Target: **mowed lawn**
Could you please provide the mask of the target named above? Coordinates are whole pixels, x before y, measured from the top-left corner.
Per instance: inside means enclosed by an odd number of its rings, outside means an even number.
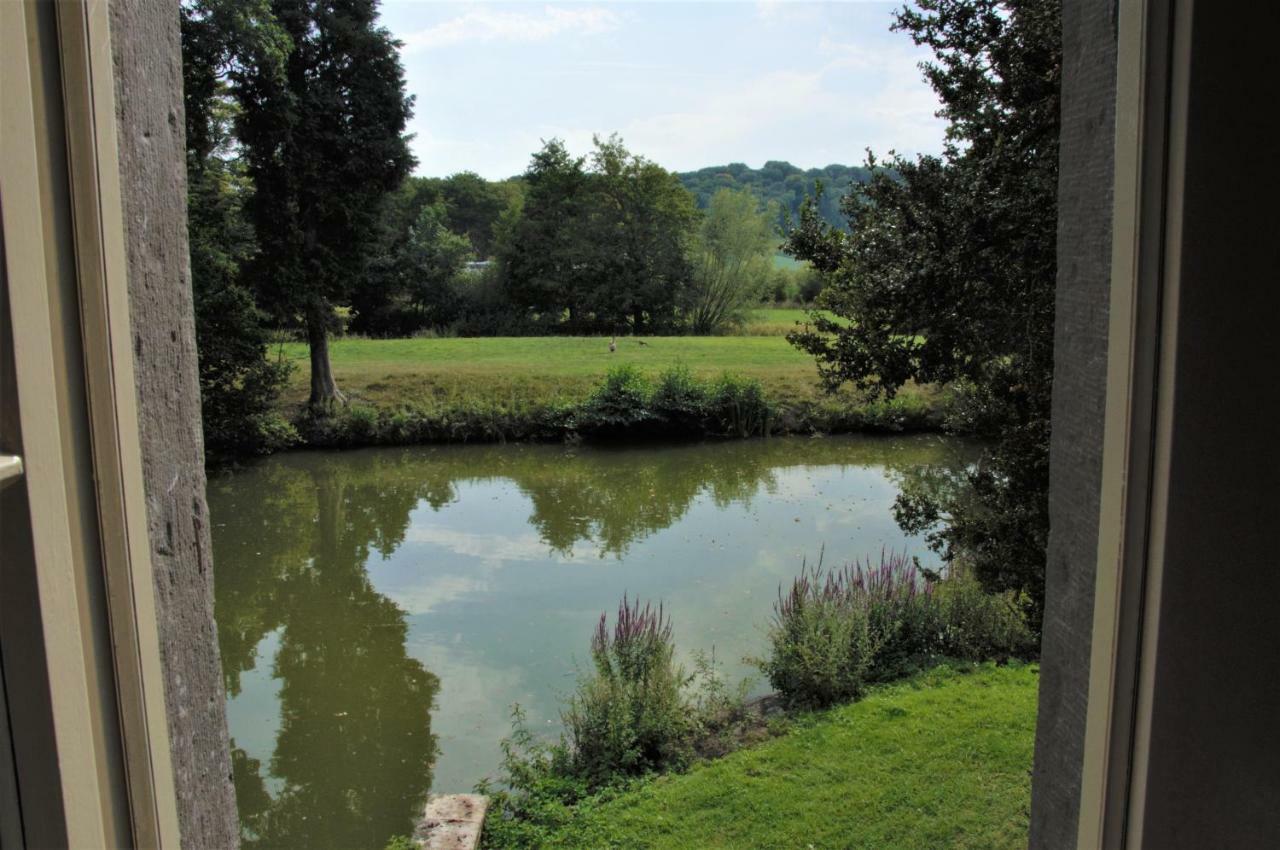
[[[1038,681],[1037,665],[982,666],[968,672],[943,667],[878,691],[857,703],[812,716],[783,736],[675,776],[661,778],[607,802],[584,804],[568,826],[543,846],[562,848],[633,848],[637,850],[831,848],[877,850],[1000,850],[1026,847]]]
[[[402,403],[425,404],[481,400],[502,404],[580,401],[612,366],[628,364],[654,376],[679,364],[701,376],[716,376],[726,372],[759,379],[771,397],[782,400],[808,399],[818,394],[817,373],[812,357],[792,347],[783,336],[771,334],[705,337],[618,337],[616,352],[610,353],[608,337],[523,337],[375,339],[338,339],[331,342],[331,358],[338,385],[356,399],[378,405]],[[305,400],[310,375],[305,344],[285,343],[279,352],[296,365],[283,401],[293,404]],[[778,320],[777,311],[769,311],[771,320]]]

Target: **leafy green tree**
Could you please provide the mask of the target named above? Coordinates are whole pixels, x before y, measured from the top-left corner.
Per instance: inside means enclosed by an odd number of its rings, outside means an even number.
[[[476,255],[483,258],[490,256],[493,240],[493,227],[509,203],[508,194],[500,184],[488,181],[473,172],[460,172],[441,181],[441,189],[447,211],[447,222],[449,230],[468,238]]]
[[[678,304],[693,275],[688,256],[697,214],[693,198],[674,175],[652,161],[629,152],[617,135],[604,140],[597,137],[591,163],[590,215],[581,254],[590,271],[585,300],[601,325],[618,328],[628,326],[633,333],[674,326]]]
[[[411,302],[428,324],[441,324],[448,321],[455,298],[454,286],[471,254],[471,243],[467,237],[451,232],[444,226],[445,212],[442,205],[423,206],[417,219],[408,243],[405,261],[408,289]]]
[[[228,80],[247,64],[258,64],[266,74],[281,72],[286,43],[263,2],[231,2],[227,0],[201,0],[181,5],[181,24],[186,115],[188,194],[188,229],[205,443],[212,452],[235,452],[268,449],[288,439],[288,426],[272,414],[272,407],[288,371],[285,363],[268,359],[265,319],[242,280],[242,269],[256,251],[256,237],[243,208],[253,189],[230,135],[236,107],[229,93]]]
[[[844,199],[849,233],[828,226],[812,201],[802,209],[800,225],[789,238],[789,252],[808,261],[829,279],[818,304],[847,322],[812,315],[810,331],[791,335],[792,342],[816,356],[824,381],[833,388],[847,382],[871,393],[891,395],[906,382],[953,382],[959,390],[959,423],[993,438],[993,444],[960,488],[922,489],[904,494],[897,507],[899,521],[907,530],[920,531],[945,521],[932,540],[948,556],[967,559],[988,589],[1024,591],[1036,625],[1042,612],[1047,530],[1048,451],[1054,305],[1059,82],[1061,63],[1059,0],[923,0],[897,13],[895,27],[934,51],[935,60],[922,66],[949,123],[943,156],[866,162],[874,177]]]
[[[561,141],[553,139],[534,155],[524,179],[525,192],[518,219],[500,223],[499,259],[508,293],[517,308],[550,317],[554,323],[567,314],[569,327],[641,331],[675,324],[678,304],[693,274],[687,253],[698,215],[692,199],[674,175],[649,160],[630,153],[619,138],[597,139],[590,160],[571,156]]]
[[[377,0],[271,0],[271,11],[291,42],[282,77],[250,67],[236,80],[235,93],[242,109],[236,127],[256,190],[251,206],[261,251],[252,265],[255,284],[265,304],[282,318],[300,318],[306,328],[310,350],[312,410],[323,410],[345,400],[334,379],[327,346],[336,304],[349,297],[353,283],[364,274],[377,240],[380,211],[388,195],[400,186],[413,164],[403,129],[412,113],[396,42],[385,28],[377,26]]]
[[[777,243],[773,223],[768,213],[760,210],[758,199],[748,190],[721,189],[712,197],[701,225],[694,251],[694,273],[687,300],[686,312],[691,329],[696,333],[712,333],[727,324],[741,320],[746,309],[759,301],[772,276],[772,257]]]
[[[504,234],[500,241],[499,261],[508,294],[515,306],[522,311],[555,315],[567,311],[572,325],[579,312],[578,294],[585,288],[582,281],[586,276],[583,235],[590,208],[588,181],[584,158],[571,156],[561,140],[553,139],[534,155],[524,177],[526,191],[518,218],[501,224]]]

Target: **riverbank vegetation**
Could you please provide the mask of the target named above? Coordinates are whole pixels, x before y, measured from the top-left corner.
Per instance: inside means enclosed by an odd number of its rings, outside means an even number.
[[[581,439],[628,440],[731,438],[795,434],[904,433],[941,430],[946,419],[947,395],[931,389],[902,393],[892,399],[791,395],[771,396],[760,380],[733,373],[693,372],[680,364],[656,374],[625,365],[615,367],[593,382],[590,378],[562,381],[542,375],[518,376],[503,374],[492,383],[447,374],[438,384],[418,375],[368,384],[369,398],[387,397],[385,403],[365,402],[365,393],[355,390],[349,403],[335,411],[316,414],[303,407],[292,423],[277,414],[265,419],[262,436],[274,440],[271,449],[301,446],[330,448],[458,442],[556,441]]]
[[[539,740],[526,726],[517,707],[514,735],[504,743],[504,774],[498,783],[482,783],[480,790],[494,796],[484,841],[488,848],[644,846],[637,835],[688,841],[653,811],[622,828],[613,814],[648,806],[637,802],[666,784],[652,777],[686,771],[704,756],[721,757],[747,743],[761,746],[743,761],[775,765],[770,807],[796,804],[789,796],[817,790],[791,784],[796,775],[814,767],[784,760],[796,747],[795,736],[829,735],[855,715],[848,709],[834,722],[803,713],[855,701],[889,682],[949,682],[970,664],[991,660],[1019,662],[1012,673],[986,668],[987,681],[1027,680],[1021,661],[1036,651],[1021,606],[1006,596],[988,594],[963,570],[941,576],[923,572],[903,556],[882,553],[879,564],[855,563],[833,570],[803,570],[774,608],[768,656],[757,662],[789,713],[768,715],[760,702],[753,707],[744,700],[746,688],[730,689],[706,661],[693,676],[676,664],[671,625],[661,609],[623,599],[612,626],[603,614],[591,641],[591,667],[582,674],[562,713],[564,732],[556,741]],[[1003,791],[1024,804],[1011,810],[986,808],[979,819],[1013,842],[1025,829],[1025,785],[1035,701],[1033,691],[1019,702],[1019,722],[1028,739],[1011,742],[1008,729],[998,732],[1002,756],[1022,755],[1023,762],[990,766],[1008,785]],[[725,840],[742,789],[724,784],[715,805],[682,814],[693,827],[713,830],[711,847]],[[877,764],[903,755],[861,748],[850,754],[841,748],[809,756],[831,760],[831,770],[854,786],[866,781],[865,757]],[[932,819],[912,825],[908,847],[931,829],[957,829],[956,823]],[[735,767],[717,763],[694,771],[693,776],[735,775]],[[802,731],[790,733],[782,742],[759,745],[799,721]],[[995,777],[971,761],[968,766],[987,788]],[[885,795],[879,800],[890,809],[920,805]],[[820,809],[809,804],[799,820],[820,818]],[[987,704],[980,713],[1008,713],[1011,707]],[[870,829],[878,835],[892,818],[881,817]],[[692,778],[682,793],[705,794]],[[879,788],[878,795],[891,794],[895,788]],[[724,846],[768,846],[728,842]],[[929,759],[947,758],[931,751]]]

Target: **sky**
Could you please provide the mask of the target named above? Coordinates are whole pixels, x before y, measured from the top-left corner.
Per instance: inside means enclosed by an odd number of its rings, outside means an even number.
[[[560,137],[575,154],[587,154],[594,134],[620,133],[629,149],[678,172],[740,161],[757,168],[768,160],[785,160],[803,168],[862,163],[866,148],[910,154],[940,152],[944,132],[936,98],[916,67],[929,53],[889,28],[897,3],[859,2],[607,2],[438,2],[434,0],[383,0],[382,23],[401,41],[407,88],[416,100],[410,128],[419,175],[444,176],[468,169],[492,180],[521,174],[543,141]]]

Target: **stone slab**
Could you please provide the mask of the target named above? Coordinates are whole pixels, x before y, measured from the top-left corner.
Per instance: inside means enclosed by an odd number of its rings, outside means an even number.
[[[415,840],[425,850],[475,850],[478,846],[489,801],[486,796],[474,794],[443,794],[429,796],[424,811],[424,815],[415,832]]]

